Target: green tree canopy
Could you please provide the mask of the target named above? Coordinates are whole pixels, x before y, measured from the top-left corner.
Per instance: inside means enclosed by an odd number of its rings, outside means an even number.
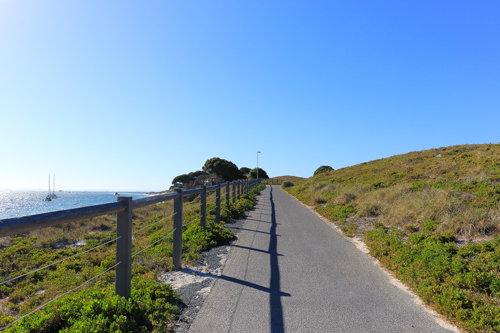
[[[268,179],[269,179],[269,176],[268,176],[266,171],[261,168],[258,168],[258,174],[259,178]],[[257,168],[251,169],[248,175],[248,178],[251,179],[256,179],[257,177]]]
[[[241,167],[240,170],[241,172],[245,177],[248,176],[248,175],[251,170],[250,168],[246,167]]]
[[[172,184],[180,183],[185,184],[186,184],[194,180],[195,179],[187,174],[183,174],[178,176],[177,176],[172,180]]]
[[[204,171],[199,170],[197,171],[188,173],[189,176],[193,178],[197,178],[202,175],[209,175]]]
[[[203,171],[207,172],[216,177],[224,179],[226,181],[231,181],[244,178],[241,172],[235,164],[230,161],[216,157],[215,157],[206,161],[203,167]]]
[[[331,171],[335,170],[330,166],[325,165],[321,166],[314,172],[314,176],[316,176],[318,174],[330,171]]]

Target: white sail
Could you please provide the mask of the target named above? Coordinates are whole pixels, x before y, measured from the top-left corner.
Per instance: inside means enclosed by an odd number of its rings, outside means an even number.
[[[51,194],[50,195],[52,199],[54,199],[58,198],[56,194],[55,193],[55,173],[54,175],[53,186],[53,190]]]
[[[48,194],[45,198],[44,201],[52,201],[50,186],[50,176],[49,174],[48,185]]]

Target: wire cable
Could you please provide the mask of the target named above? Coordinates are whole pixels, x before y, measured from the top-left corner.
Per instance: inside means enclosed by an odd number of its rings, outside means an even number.
[[[184,226],[182,227],[187,226],[191,224],[197,220],[198,220],[202,217],[204,216],[202,215],[198,217],[197,217],[189,222],[185,224],[181,225]],[[183,222],[185,222],[184,220]]]
[[[168,234],[161,238],[157,241],[149,245],[143,249],[138,252],[137,252],[130,257],[134,257],[151,247],[159,242],[174,232],[176,229],[173,230]]]
[[[207,214],[215,210],[218,206],[215,206],[212,210],[208,211]]]
[[[183,212],[186,211],[190,210],[194,208],[196,208],[202,205],[200,204],[202,203],[193,205],[188,208],[183,208]]]
[[[88,280],[79,286],[70,290],[70,291],[64,293],[60,295],[48,302],[40,306],[34,310],[18,319],[8,325],[1,328],[0,327],[0,331],[12,325],[26,317],[37,311],[56,300],[78,289],[87,284],[93,280],[97,278],[121,264],[121,261],[103,272],[92,278]]]
[[[83,254],[87,253],[95,249],[117,240],[121,238],[121,236],[101,244],[90,249],[76,254],[61,260],[55,262],[45,266],[32,271],[16,277],[10,279],[2,282],[0,284],[1,285],[8,283],[20,278],[36,272],[44,269],[54,265],[70,259],[80,255]]]
[[[165,220],[166,219],[170,218],[177,214],[177,212],[175,213],[170,216],[164,218],[159,221],[153,223],[138,230],[132,232],[132,235],[140,231],[150,227],[151,226],[155,225]]]

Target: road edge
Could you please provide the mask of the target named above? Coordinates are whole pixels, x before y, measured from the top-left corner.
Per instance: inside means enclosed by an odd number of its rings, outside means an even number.
[[[357,237],[349,237],[345,236],[340,227],[319,214],[314,208],[314,206],[309,206],[305,204],[288,192],[282,189],[278,184],[274,186],[279,186],[280,190],[287,194],[294,199],[300,204],[310,211],[344,238],[356,246],[359,251],[365,254],[374,260],[374,264],[378,266],[389,278],[389,282],[401,290],[412,296],[412,300],[418,305],[419,305],[428,313],[433,317],[437,324],[444,328],[452,331],[456,333],[467,333],[461,330],[455,325],[449,322],[445,317],[426,305],[420,297],[416,294],[406,285],[392,274],[392,272],[383,267],[378,259],[370,255],[369,250],[364,241]]]

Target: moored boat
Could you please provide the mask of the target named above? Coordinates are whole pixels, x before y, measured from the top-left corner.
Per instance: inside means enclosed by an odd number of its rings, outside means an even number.
[[[52,199],[56,199],[58,198],[56,194],[55,193],[55,175],[54,173],[53,188],[52,193],[50,193],[50,188],[49,191],[49,195],[51,198]],[[49,177],[50,179],[50,176]],[[50,183],[50,180],[49,181]]]
[[[50,186],[50,174],[49,176],[48,185],[49,189],[48,194],[45,198],[44,201],[52,201]]]

